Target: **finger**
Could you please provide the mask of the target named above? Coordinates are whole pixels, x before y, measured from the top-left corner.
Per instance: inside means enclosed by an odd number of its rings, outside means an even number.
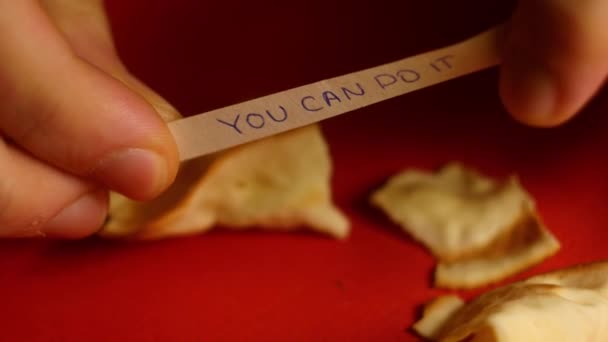
[[[12,96],[0,106],[4,113],[0,125],[0,130],[35,156],[71,173],[81,176],[87,176],[114,190],[136,199],[151,199],[165,189],[174,179],[178,164],[177,150],[173,139],[166,125],[150,105],[139,95],[132,91],[121,82],[75,56],[66,42],[34,1],[20,1],[9,7],[0,2],[0,40],[7,43],[0,45],[0,74],[7,84],[12,85]],[[7,39],[18,34],[29,37],[23,40]]]
[[[0,237],[48,236],[70,238],[76,238],[90,235],[97,231],[102,224],[107,213],[108,203],[108,195],[106,191],[100,190],[93,185],[47,165],[10,146],[6,145],[0,141],[0,203]]]
[[[103,1],[99,0],[84,1],[80,0],[43,0],[42,5],[54,23],[62,33],[76,55],[105,71],[145,98],[148,103],[152,105],[165,122],[169,122],[181,117],[179,113],[171,104],[129,72],[119,57],[115,47],[110,26],[106,14]]]
[[[511,21],[504,52],[504,62],[501,70],[500,93],[507,110],[516,118],[525,123],[538,126],[552,126],[565,122],[577,113],[593,96],[605,81],[608,74],[608,1],[598,0],[573,1],[568,0],[521,0]]]

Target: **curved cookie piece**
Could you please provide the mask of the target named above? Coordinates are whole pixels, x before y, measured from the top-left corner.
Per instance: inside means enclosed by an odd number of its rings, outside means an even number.
[[[446,262],[440,261],[435,271],[435,286],[443,288],[470,289],[501,281],[508,277],[535,265],[553,255],[560,249],[560,245],[556,238],[543,226],[540,220],[531,212],[524,210],[520,219],[513,224],[510,229],[495,238],[485,249],[474,255],[454,262]]]
[[[578,341],[600,342],[608,340],[608,299],[606,295],[608,287],[608,261],[597,263],[581,265],[535,277],[490,291],[463,305],[432,305],[425,309],[423,318],[413,326],[414,330],[429,340],[445,342],[517,342],[522,341],[539,342],[550,341],[555,342]],[[458,299],[441,298],[435,301],[457,303]]]
[[[534,202],[514,176],[503,182],[495,181],[457,163],[451,163],[435,173],[427,173],[416,170],[407,170],[391,178],[385,186],[372,195],[371,202],[382,210],[405,231],[428,248],[439,261],[435,274],[435,286],[445,288],[475,288],[499,281],[538,263],[557,252],[560,247],[559,242],[544,226],[534,211]]]
[[[331,195],[331,161],[328,148],[318,125],[312,125],[244,145],[208,159],[198,160],[184,166],[174,186],[154,202],[140,204],[116,196],[110,210],[111,218],[101,235],[110,236],[128,235],[144,239],[156,239],[200,233],[208,230],[217,225],[235,229],[244,229],[254,227],[279,230],[291,230],[307,228],[339,238],[345,238],[349,232],[349,223],[345,216],[333,205]]]

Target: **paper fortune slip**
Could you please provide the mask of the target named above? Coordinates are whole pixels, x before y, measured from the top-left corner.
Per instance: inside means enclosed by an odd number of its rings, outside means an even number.
[[[386,64],[291,89],[208,112],[170,122],[169,127],[176,140],[182,162],[191,159],[307,125],[430,86],[494,66],[499,63],[498,36],[499,28],[494,28],[456,44]]]

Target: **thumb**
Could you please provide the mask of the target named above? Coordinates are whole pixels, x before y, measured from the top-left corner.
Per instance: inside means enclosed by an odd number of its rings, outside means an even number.
[[[517,119],[527,124],[538,126],[553,126],[563,123],[575,115],[594,95],[603,84],[608,74],[608,1],[600,0],[573,1],[568,0],[521,0],[514,14],[507,35],[500,78],[500,93],[507,110]]]
[[[166,125],[143,97],[112,76],[120,72],[120,64],[103,45],[103,41],[94,39],[100,35],[86,36],[97,28],[94,24],[82,26],[81,46],[78,51],[58,28],[63,26],[39,6],[52,2],[21,1],[6,3],[0,2],[0,37],[4,43],[0,45],[0,74],[1,83],[8,95],[0,105],[0,109],[5,113],[0,121],[0,132],[23,150],[40,160],[74,175],[88,178],[134,199],[151,199],[165,189],[174,179],[178,164],[175,142]],[[75,0],[55,0],[67,9]],[[97,60],[87,60],[83,51],[95,56]],[[12,39],[18,34],[28,36],[25,40]],[[113,68],[108,72],[106,66]]]

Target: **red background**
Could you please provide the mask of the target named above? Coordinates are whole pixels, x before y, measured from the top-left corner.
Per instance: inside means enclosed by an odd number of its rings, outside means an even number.
[[[434,261],[426,251],[365,204],[368,193],[403,167],[431,168],[450,160],[460,160],[492,176],[504,176],[515,172],[537,200],[542,217],[564,246],[556,256],[509,281],[558,267],[607,257],[608,229],[608,159],[604,150],[608,147],[608,98],[605,93],[593,101],[580,117],[564,126],[548,130],[528,128],[513,122],[504,111],[497,95],[497,70],[488,70],[360,110],[323,123],[335,162],[334,188],[336,201],[353,220],[352,236],[343,243],[318,235],[304,233],[288,234],[261,232],[232,233],[220,230],[201,236],[148,243],[119,243],[92,238],[73,242],[20,240],[0,242],[0,340],[62,341],[125,340],[135,341],[196,340],[221,341],[401,341],[416,340],[408,330],[422,303],[443,292],[429,287]],[[107,2],[120,53],[131,70],[178,107],[187,116],[296,86],[387,62],[462,40],[507,18],[514,3],[507,1],[350,1],[336,0],[278,1],[186,1],[116,0]]]

